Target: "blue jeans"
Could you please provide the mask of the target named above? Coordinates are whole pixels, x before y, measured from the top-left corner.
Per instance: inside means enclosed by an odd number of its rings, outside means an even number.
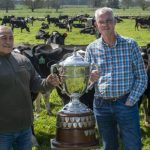
[[[139,113],[137,104],[131,107],[132,106],[125,106],[125,103],[127,99],[128,95],[126,95],[126,96],[114,102],[95,97],[94,102],[94,113],[97,123],[98,129],[102,138],[103,146],[103,150],[117,150],[119,149],[118,138],[118,126],[119,128],[120,136],[121,134],[121,139],[123,144],[124,150],[141,150],[141,135],[140,130]]]
[[[28,129],[27,129],[15,132],[1,133],[0,134],[0,150],[32,150],[32,146],[31,137],[32,133],[30,128]]]

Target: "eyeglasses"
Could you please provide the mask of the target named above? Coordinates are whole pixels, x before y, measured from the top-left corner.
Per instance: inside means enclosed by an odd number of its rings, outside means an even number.
[[[100,20],[97,22],[100,24],[110,24],[114,21],[111,19],[107,19],[109,20],[102,20],[104,21]]]

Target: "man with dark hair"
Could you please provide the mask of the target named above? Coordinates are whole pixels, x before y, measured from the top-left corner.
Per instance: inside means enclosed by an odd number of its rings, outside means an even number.
[[[29,60],[24,56],[18,53],[12,52],[13,48],[13,44],[14,42],[12,30],[5,26],[0,26],[0,90],[0,146],[0,150],[32,150],[31,137],[32,133],[31,132],[31,127],[33,120],[33,112],[31,96],[30,92],[46,91],[55,86],[59,85],[59,78],[55,75],[49,75],[46,79],[42,79],[37,73]]]

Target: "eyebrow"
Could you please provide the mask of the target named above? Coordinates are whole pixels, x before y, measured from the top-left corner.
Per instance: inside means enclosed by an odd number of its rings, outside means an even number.
[[[9,32],[0,32],[0,36],[5,36],[10,35],[14,36]]]
[[[9,34],[11,34],[11,32],[7,32],[9,31],[5,32],[0,32],[0,35]]]

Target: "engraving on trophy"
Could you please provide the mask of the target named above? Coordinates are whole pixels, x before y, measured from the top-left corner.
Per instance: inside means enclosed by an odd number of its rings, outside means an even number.
[[[68,127],[71,128],[73,123],[68,123]]]
[[[69,122],[69,117],[65,117],[65,122]]]
[[[75,119],[73,118],[75,117],[70,117],[70,121],[73,123]]]
[[[81,129],[83,127],[83,123],[81,122],[79,122],[78,125]]]
[[[76,128],[77,128],[78,123],[77,125],[77,123],[73,123],[73,127]]]
[[[76,122],[79,122],[80,121],[80,117],[74,117]]]

